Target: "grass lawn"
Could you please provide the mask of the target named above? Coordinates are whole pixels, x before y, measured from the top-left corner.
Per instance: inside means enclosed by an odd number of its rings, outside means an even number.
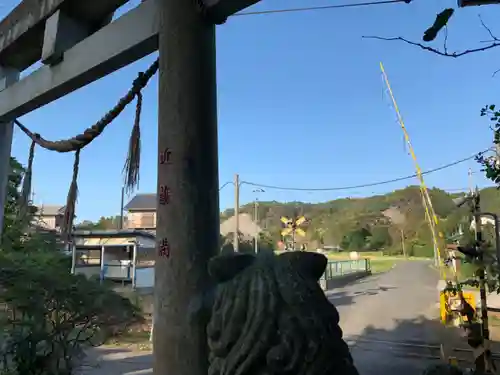
[[[391,269],[397,261],[405,259],[404,256],[386,256],[382,255],[382,252],[364,252],[359,254],[361,259],[366,258],[370,259],[371,268],[373,273],[378,273],[385,272]],[[331,253],[326,255],[330,261],[346,261],[350,260],[349,254],[345,253]],[[413,258],[411,257],[406,259],[411,260],[420,260],[426,258]]]
[[[373,273],[378,273],[385,272],[389,270],[393,267],[395,263],[395,259],[373,259],[370,261],[372,272]]]

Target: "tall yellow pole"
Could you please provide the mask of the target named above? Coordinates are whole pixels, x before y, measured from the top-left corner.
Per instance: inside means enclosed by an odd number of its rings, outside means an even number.
[[[441,232],[437,232],[438,219],[434,211],[427,187],[424,181],[421,169],[419,165],[407,131],[403,119],[401,115],[386,73],[383,64],[380,62],[380,68],[397,116],[400,125],[403,131],[406,143],[408,144],[409,150],[415,166],[417,176],[420,182],[420,189],[422,196],[427,220],[428,220],[434,244],[434,257],[436,266],[440,266],[441,260],[440,248],[439,243],[443,236]]]

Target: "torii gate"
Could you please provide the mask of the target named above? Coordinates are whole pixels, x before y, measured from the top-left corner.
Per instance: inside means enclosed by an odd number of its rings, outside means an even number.
[[[217,252],[219,237],[219,223],[215,24],[223,23],[227,17],[259,1],[253,0],[145,0],[138,6],[111,23],[113,12],[129,0],[23,0],[0,24],[0,208],[0,229],[3,225],[3,214],[13,130],[13,120],[109,74],[159,49],[158,193],[171,194],[171,199],[159,199],[157,205],[157,251],[168,249],[163,256],[157,255],[155,266],[155,305],[154,374],[172,374],[207,375],[205,295],[209,292],[210,284],[207,272],[207,260]],[[20,80],[19,74],[40,59],[46,65]]]

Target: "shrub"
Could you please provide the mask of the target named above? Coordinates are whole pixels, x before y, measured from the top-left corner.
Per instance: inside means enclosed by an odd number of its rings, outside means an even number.
[[[62,254],[56,235],[37,231],[33,225],[35,208],[31,206],[26,211],[21,205],[20,185],[25,172],[23,167],[12,157],[5,210],[5,219],[0,248],[0,322],[3,328],[0,340],[0,359],[3,365],[0,369],[0,373],[11,375],[71,375],[76,362],[87,346],[100,344],[109,336],[120,332],[143,319],[137,310],[128,299],[122,297],[98,281],[70,274],[71,258]]]
[[[121,332],[129,325],[141,319],[139,312],[127,299],[95,281],[79,275],[71,275],[65,265],[65,256],[55,253],[36,253],[28,255],[17,253],[0,253],[0,302],[4,305],[3,324],[4,330],[3,345],[0,351],[3,359],[4,368],[21,375],[71,375],[76,363],[86,347],[101,344],[108,336]]]

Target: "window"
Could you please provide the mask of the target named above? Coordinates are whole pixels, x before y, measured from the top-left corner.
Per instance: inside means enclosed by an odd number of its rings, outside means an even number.
[[[83,248],[76,248],[76,265],[82,266],[96,266],[100,265],[101,257],[101,247],[87,247]]]

